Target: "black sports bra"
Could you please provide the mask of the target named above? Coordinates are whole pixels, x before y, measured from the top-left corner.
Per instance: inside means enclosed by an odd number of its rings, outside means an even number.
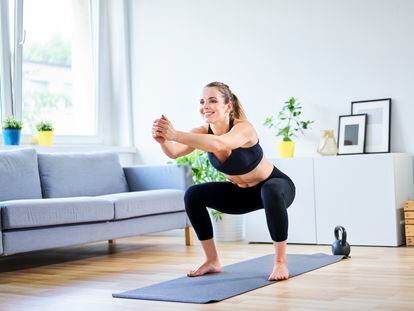
[[[228,175],[240,175],[245,174],[253,170],[259,164],[263,157],[263,151],[258,141],[254,146],[249,147],[245,148],[241,147],[233,149],[229,157],[221,163],[213,153],[208,152],[208,157],[213,167],[222,172]],[[208,130],[208,134],[214,134],[209,125]],[[230,129],[232,128],[234,120],[230,119]]]

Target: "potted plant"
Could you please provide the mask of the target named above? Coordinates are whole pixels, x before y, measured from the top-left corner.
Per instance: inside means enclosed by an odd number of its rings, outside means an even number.
[[[270,128],[274,127],[276,130],[276,136],[282,137],[282,141],[278,141],[278,153],[281,158],[288,158],[293,157],[294,151],[295,143],[292,139],[296,137],[299,130],[303,135],[303,130],[308,129],[310,124],[315,122],[310,120],[301,121],[302,108],[301,104],[293,97],[284,103],[281,111],[278,114],[276,118],[272,116],[266,118],[264,125]]]
[[[20,145],[21,130],[23,126],[22,122],[17,120],[12,116],[10,116],[3,121],[3,141],[5,145]]]
[[[42,121],[36,124],[36,128],[38,132],[38,145],[45,146],[51,146],[53,143],[53,126],[51,122],[47,121]]]
[[[226,181],[226,176],[213,167],[208,159],[206,151],[194,150],[193,152],[187,155],[180,157],[175,160],[175,163],[179,165],[190,165],[192,169],[194,185],[206,182],[221,181]],[[225,214],[219,211],[209,208],[209,212],[212,219],[214,233],[216,241],[233,241],[242,240],[244,237],[244,219],[243,215],[235,215]]]

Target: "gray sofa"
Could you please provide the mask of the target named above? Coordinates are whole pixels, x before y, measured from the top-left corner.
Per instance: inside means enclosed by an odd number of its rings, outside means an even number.
[[[188,166],[165,165],[157,166],[139,166],[121,167],[117,154],[109,152],[81,153],[37,153],[34,148],[0,151],[0,257],[23,252],[108,240],[173,229],[186,229],[186,243],[191,244],[189,224],[184,208],[184,191],[192,183],[191,170]]]

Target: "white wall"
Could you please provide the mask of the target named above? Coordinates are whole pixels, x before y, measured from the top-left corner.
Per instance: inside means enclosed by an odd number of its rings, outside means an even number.
[[[304,107],[303,116],[317,121],[312,130],[298,140],[296,156],[311,156],[316,154],[320,130],[333,128],[337,135],[338,115],[350,114],[351,101],[389,97],[393,98],[392,115],[392,152],[414,152],[414,86],[414,0],[352,0],[348,1],[320,0],[228,0],[224,1],[168,0],[130,0],[130,7],[134,119],[141,130],[136,134],[135,143],[139,150],[139,161],[143,163],[164,163],[167,159],[151,136],[151,122],[163,112],[169,117],[177,129],[187,130],[203,122],[197,111],[201,88],[210,81],[218,80],[227,83],[239,97],[250,119],[258,131],[265,154],[269,157],[276,157],[275,145],[277,140],[271,131],[262,125],[266,116],[277,113],[285,100],[292,96],[299,98]]]

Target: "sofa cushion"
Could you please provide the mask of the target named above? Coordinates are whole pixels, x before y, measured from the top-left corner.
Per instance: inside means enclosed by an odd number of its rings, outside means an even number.
[[[95,196],[122,192],[126,192],[129,190],[123,170],[119,162],[118,154],[110,152],[92,152],[88,153],[55,153],[51,154],[43,153],[38,153],[40,176],[43,194],[43,197],[49,198],[88,196]]]
[[[160,190],[151,190],[136,192],[122,193],[100,196],[100,198],[106,199],[112,201],[115,207],[115,219],[123,219],[142,216],[158,214],[181,211],[184,211],[184,191],[180,190],[166,189]]]
[[[2,226],[1,207],[0,209],[0,255],[3,254],[3,241]]]
[[[33,199],[42,198],[40,182],[39,177],[37,155],[35,149],[17,149],[19,150],[0,151],[0,201],[23,199]]]
[[[3,224],[3,230],[8,229],[12,229],[58,225],[112,220],[114,217],[114,206],[111,201],[93,197],[73,197],[75,198],[50,199],[15,200],[0,202]]]

